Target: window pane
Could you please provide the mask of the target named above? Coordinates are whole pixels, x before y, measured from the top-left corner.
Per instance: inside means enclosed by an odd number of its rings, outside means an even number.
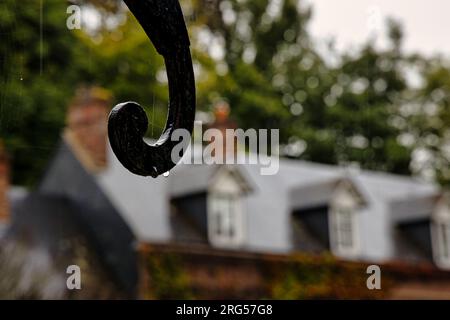
[[[214,231],[216,235],[222,238],[227,238],[231,240],[235,237],[236,233],[236,224],[238,223],[236,214],[236,205],[237,201],[236,197],[231,195],[225,194],[221,194],[217,195],[214,195],[212,207],[213,211],[214,227]]]
[[[220,235],[221,233],[222,227],[221,218],[220,209],[216,208],[214,215],[215,225],[215,231],[217,235]]]
[[[353,248],[353,221],[352,210],[340,208],[335,210],[336,214],[335,216],[336,222],[336,228],[335,232],[337,240],[337,246],[344,249]]]
[[[229,213],[228,211],[229,216],[228,235],[231,238],[233,238],[235,233],[235,227],[236,222],[234,210],[234,203],[231,201],[233,201],[230,197],[229,209]]]

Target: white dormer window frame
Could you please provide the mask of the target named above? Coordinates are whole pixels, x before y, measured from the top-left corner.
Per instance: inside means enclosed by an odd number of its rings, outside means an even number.
[[[207,203],[208,229],[208,238],[211,244],[218,247],[223,247],[227,248],[240,247],[243,243],[245,235],[244,232],[245,226],[244,222],[243,197],[244,193],[239,181],[230,170],[221,170],[213,180],[208,191]]]
[[[329,220],[330,242],[331,251],[334,255],[346,258],[352,258],[358,256],[361,250],[360,233],[360,214],[359,210],[361,206],[362,200],[355,191],[350,183],[346,182],[342,182],[337,187],[333,195],[333,197],[329,211]]]
[[[208,224],[209,238],[212,244],[225,247],[232,246],[237,246],[241,244],[243,237],[243,222],[241,202],[239,194],[219,192],[213,192],[209,195]]]
[[[450,269],[450,205],[445,199],[441,199],[436,207],[436,210],[433,216],[431,229],[432,235],[433,253],[433,257],[437,266],[446,269]]]

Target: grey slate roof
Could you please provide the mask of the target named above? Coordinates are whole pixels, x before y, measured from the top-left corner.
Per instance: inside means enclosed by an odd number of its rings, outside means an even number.
[[[84,204],[77,203],[66,197],[54,195],[48,195],[40,193],[32,193],[20,202],[16,204],[14,208],[15,213],[12,225],[8,233],[10,237],[14,237],[21,238],[37,247],[44,247],[56,255],[64,256],[66,248],[64,244],[66,240],[72,238],[83,237],[89,239],[94,249],[100,254],[101,247],[93,233],[92,227],[83,220],[79,212],[84,211],[91,213],[91,209]]]
[[[110,149],[109,150],[108,161],[109,165],[106,170],[93,176],[95,180],[112,204],[117,210],[122,218],[131,229],[137,238],[142,241],[153,241],[160,242],[169,240],[170,234],[168,220],[169,204],[168,179],[162,176],[155,179],[150,177],[143,177],[132,174],[122,166]]]
[[[440,193],[439,189],[436,185],[405,176],[365,170],[349,171],[338,166],[325,165],[298,160],[280,159],[280,170],[275,176],[262,176],[258,173],[262,165],[254,164],[230,165],[242,171],[243,176],[253,180],[253,184],[257,187],[267,183],[273,188],[289,192],[291,196],[291,206],[295,208],[299,206],[307,206],[326,202],[329,198],[332,190],[341,179],[349,179],[367,200],[393,202],[409,201],[414,198],[418,198],[417,201]],[[175,196],[207,190],[211,177],[218,169],[219,165],[182,165],[175,168],[171,178],[170,191],[171,195]]]
[[[118,279],[118,283],[129,293],[135,293],[137,288],[137,258],[135,250],[135,237],[132,231],[93,177],[84,169],[76,158],[68,145],[62,141],[40,184],[38,191],[41,194],[68,199],[77,205],[77,214],[88,232],[95,238],[95,242],[98,247],[103,259]]]

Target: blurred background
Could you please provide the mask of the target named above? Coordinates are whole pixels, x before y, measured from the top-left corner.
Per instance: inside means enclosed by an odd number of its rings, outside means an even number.
[[[388,298],[450,298],[450,206],[446,188],[450,182],[450,48],[444,33],[450,26],[444,15],[450,8],[446,1],[412,1],[238,0],[180,0],[190,36],[197,91],[197,118],[210,128],[280,129],[280,174],[263,179],[249,164],[235,167],[181,166],[167,178],[149,179],[134,177],[122,168],[109,149],[106,136],[106,122],[109,109],[118,102],[133,100],[144,106],[149,119],[148,139],[158,138],[165,124],[168,99],[167,79],[164,62],[121,0],[55,0],[23,1],[3,0],[0,6],[0,69],[1,209],[3,240],[0,251],[0,297],[9,298]],[[69,291],[66,287],[66,266],[75,264],[82,268],[82,290]],[[374,263],[383,267],[382,290],[368,290],[366,266]],[[69,28],[75,16],[79,8],[82,28]],[[231,185],[231,196],[217,201],[227,183]]]

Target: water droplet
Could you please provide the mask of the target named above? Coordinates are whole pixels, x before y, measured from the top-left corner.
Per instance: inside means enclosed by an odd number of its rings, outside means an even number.
[[[167,172],[163,173],[164,178],[165,177],[169,177],[170,173],[168,170]]]

